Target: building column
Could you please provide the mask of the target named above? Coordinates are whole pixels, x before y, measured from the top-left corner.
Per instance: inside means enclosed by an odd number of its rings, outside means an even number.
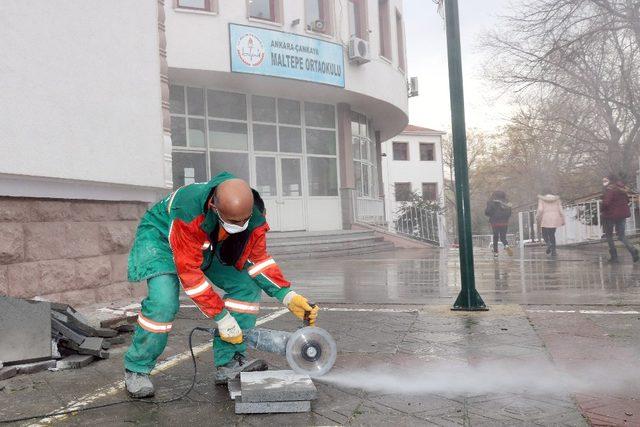
[[[338,121],[337,125],[338,135],[338,142],[340,160],[339,164],[340,182],[340,191],[341,205],[343,229],[351,229],[354,222],[355,214],[355,205],[356,195],[353,159],[351,124],[351,112],[350,105],[345,103],[339,103],[337,106],[337,115]]]

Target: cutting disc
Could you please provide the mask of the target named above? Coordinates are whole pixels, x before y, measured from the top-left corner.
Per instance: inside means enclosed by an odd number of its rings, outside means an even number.
[[[300,329],[293,333],[287,342],[286,351],[286,358],[291,368],[295,371],[302,374],[306,374],[312,377],[318,377],[327,373],[333,366],[335,362],[337,353],[336,343],[328,332],[321,328],[313,326],[309,326]]]

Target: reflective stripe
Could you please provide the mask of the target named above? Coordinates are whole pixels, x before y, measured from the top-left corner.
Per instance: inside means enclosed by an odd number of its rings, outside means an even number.
[[[270,266],[276,264],[274,259],[270,258],[260,263],[256,264],[248,270],[248,272],[252,277],[258,274],[265,269]]]
[[[228,311],[243,313],[255,314],[259,312],[259,303],[253,303],[235,300],[228,299],[224,301],[225,307],[230,310]]]
[[[281,286],[276,283],[264,273],[262,273],[261,276],[268,280],[272,284],[280,289],[283,287]]]
[[[180,188],[171,194],[169,201],[167,205],[167,212],[170,213],[171,207],[174,199],[177,193],[182,187]]]
[[[157,333],[166,333],[170,332],[172,328],[172,322],[164,323],[160,322],[156,322],[146,318],[140,313],[137,320],[139,325],[144,329],[150,332]]]
[[[193,297],[203,293],[209,289],[210,289],[210,285],[208,281],[206,279],[203,283],[194,288],[186,289],[185,288],[185,292],[188,296]]]

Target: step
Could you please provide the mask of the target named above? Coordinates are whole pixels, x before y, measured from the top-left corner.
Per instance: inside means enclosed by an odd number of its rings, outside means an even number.
[[[355,249],[373,246],[383,241],[383,238],[379,237],[373,237],[366,239],[341,241],[336,243],[328,243],[312,242],[304,244],[273,246],[268,244],[267,248],[270,254],[274,255],[283,254],[305,252],[315,253],[318,252],[324,252],[334,250],[342,250]]]
[[[353,236],[329,236],[317,237],[306,239],[301,238],[289,239],[273,239],[267,238],[267,243],[269,248],[299,246],[321,244],[338,244],[346,242],[366,241],[380,239],[373,233]]]
[[[370,234],[373,232],[369,230],[332,230],[330,231],[321,231],[309,232],[305,231],[287,232],[275,232],[271,231],[267,234],[269,241],[298,240],[305,240],[342,238],[355,238]]]
[[[389,242],[382,241],[373,245],[350,249],[342,249],[313,252],[301,252],[282,254],[278,256],[278,260],[292,260],[316,258],[320,258],[341,257],[371,253],[393,250],[395,248],[393,244]]]

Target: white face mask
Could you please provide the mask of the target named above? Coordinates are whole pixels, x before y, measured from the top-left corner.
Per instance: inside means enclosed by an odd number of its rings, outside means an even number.
[[[250,219],[250,218],[246,220],[246,222],[242,225],[231,224],[224,221],[221,217],[217,209],[215,209],[215,211],[217,215],[222,226],[227,233],[232,234],[236,234],[244,231],[247,229]]]
[[[219,217],[221,223],[226,232],[230,234],[234,234],[242,232],[246,230],[248,226],[249,222],[249,220],[246,221],[242,226],[234,224],[229,224],[224,221]]]

